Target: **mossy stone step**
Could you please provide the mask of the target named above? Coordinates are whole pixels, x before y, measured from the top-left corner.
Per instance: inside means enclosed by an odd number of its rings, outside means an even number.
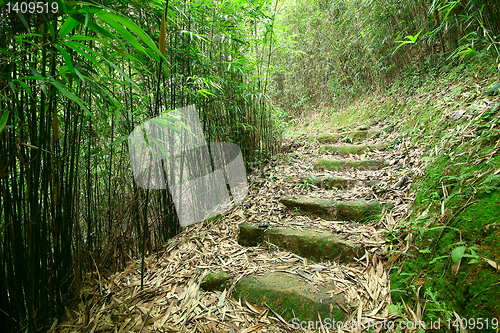
[[[324,133],[317,136],[316,139],[319,143],[325,144],[330,143],[336,143],[340,141],[344,141],[353,143],[354,142],[359,142],[368,139],[378,137],[382,133],[381,129],[376,128],[376,129],[350,131],[341,133]]]
[[[315,322],[319,320],[318,313],[324,323],[326,318],[330,318],[330,322],[343,320],[345,314],[338,304],[344,304],[344,298],[340,295],[334,295],[329,291],[338,289],[333,283],[327,283],[323,286],[317,287],[298,275],[284,272],[277,271],[262,275],[252,275],[241,279],[236,285],[232,295],[234,299],[244,298],[261,305],[266,305],[270,307],[286,320],[290,321],[307,322],[311,321]]]
[[[382,130],[380,129],[370,129],[368,130],[359,130],[343,133],[342,136],[343,141],[354,143],[352,142],[360,142],[367,139],[374,138],[378,137],[382,132]]]
[[[341,135],[337,133],[325,133],[318,135],[317,138],[316,138],[318,142],[323,144],[326,143],[335,143],[340,141],[341,139]]]
[[[338,260],[344,263],[352,262],[356,258],[360,257],[364,254],[365,248],[350,241],[341,239],[331,232],[320,232],[309,230],[299,230],[283,227],[265,229],[251,224],[240,224],[238,242],[241,246],[255,246],[266,241],[303,257],[318,261],[330,260]]]
[[[372,180],[358,180],[350,177],[336,176],[326,176],[316,177],[312,176],[310,177],[304,177],[302,181],[307,181],[321,188],[329,189],[336,188],[342,190],[347,190],[351,188],[357,184],[364,184],[368,186],[376,185],[380,181]]]
[[[384,168],[389,164],[384,159],[368,160],[351,161],[343,160],[319,159],[314,163],[314,169],[319,170],[344,171],[350,169],[356,169],[360,171],[369,170],[378,170]]]
[[[317,198],[313,198],[306,196],[294,196],[280,199],[280,202],[290,209],[296,208],[316,215],[323,218],[327,219],[351,221],[363,221],[371,217],[378,215],[382,210],[382,205],[375,201],[358,200],[346,201],[341,202],[328,199]]]
[[[361,145],[325,145],[320,148],[320,152],[332,152],[337,153],[343,156],[349,155],[350,154],[359,155],[369,151],[377,150],[381,151],[387,149],[390,145],[385,143],[383,144]]]

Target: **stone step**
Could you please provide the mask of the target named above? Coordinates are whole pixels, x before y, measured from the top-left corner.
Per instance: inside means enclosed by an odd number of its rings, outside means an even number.
[[[356,142],[360,142],[367,139],[378,137],[382,133],[382,129],[376,128],[375,129],[350,131],[341,133],[324,133],[317,136],[316,139],[319,143],[325,144],[330,143],[336,143],[340,141],[343,141],[352,143]]]
[[[236,299],[241,298],[243,305],[245,298],[254,303],[264,306],[266,305],[270,307],[282,317],[286,320],[299,325],[304,322],[303,327],[307,327],[309,322],[318,322],[320,316],[323,323],[343,320],[345,316],[344,312],[338,304],[346,304],[343,295],[334,295],[333,291],[339,290],[333,283],[326,282],[324,286],[316,286],[299,275],[298,272],[290,271],[290,273],[281,271],[277,271],[260,275],[254,274],[243,278],[236,284],[232,296]]]
[[[362,222],[381,213],[382,209],[382,205],[375,201],[358,200],[346,201],[336,201],[328,199],[318,198],[313,198],[306,196],[294,196],[292,197],[286,197],[281,199],[280,202],[290,209],[298,208],[303,211],[314,214],[322,218],[333,220],[355,221]]]
[[[382,132],[382,130],[380,129],[371,129],[367,130],[362,130],[347,132],[343,134],[342,133],[342,137],[343,141],[352,143],[356,142],[360,142],[371,138],[375,138],[379,136]]]
[[[323,144],[328,143],[336,143],[340,141],[341,141],[341,135],[337,133],[325,133],[318,135],[317,138],[316,138],[318,142]]]
[[[360,257],[364,254],[365,248],[348,240],[344,240],[329,231],[321,232],[309,230],[298,230],[286,227],[270,228],[263,228],[250,224],[240,224],[239,231],[238,243],[243,246],[255,246],[266,241],[303,257],[317,261],[332,260],[348,263]]]
[[[356,169],[360,171],[369,170],[378,170],[384,168],[389,164],[384,159],[352,161],[342,160],[320,159],[315,162],[314,167],[315,170],[345,171],[349,169]]]
[[[351,154],[355,155],[359,155],[370,151],[377,150],[382,151],[386,149],[391,145],[385,143],[383,144],[361,145],[325,145],[320,148],[319,152],[332,152],[340,154],[341,156],[345,156]]]
[[[322,176],[318,177],[312,176],[310,177],[305,177],[301,179],[315,185],[320,188],[329,189],[335,188],[341,190],[348,190],[356,185],[360,185],[373,186],[380,182],[376,180],[358,180],[350,177],[336,176]]]

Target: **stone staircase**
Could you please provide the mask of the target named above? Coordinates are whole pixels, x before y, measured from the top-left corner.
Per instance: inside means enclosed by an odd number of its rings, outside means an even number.
[[[340,290],[328,281],[320,283],[311,283],[314,274],[323,270],[327,262],[346,264],[352,263],[364,256],[375,243],[365,244],[354,242],[344,233],[333,232],[316,227],[318,221],[323,225],[339,225],[364,224],[377,221],[384,211],[393,208],[390,204],[373,200],[356,199],[352,200],[336,200],[305,195],[282,196],[280,202],[291,212],[309,218],[311,222],[310,226],[303,227],[292,225],[273,226],[265,223],[248,221],[239,226],[238,244],[247,247],[267,245],[271,249],[291,252],[294,258],[265,274],[254,273],[239,279],[234,286],[233,297],[271,308],[274,314],[286,320],[314,321],[320,318],[330,318],[336,321],[343,321],[347,315],[346,302]],[[323,144],[319,151],[330,156],[318,159],[312,167],[311,175],[302,179],[307,183],[327,191],[334,190],[349,192],[355,187],[368,188],[377,185],[378,180],[361,177],[364,173],[387,168],[388,162],[383,159],[370,157],[374,152],[383,151],[390,146],[386,143],[366,143],[384,133],[380,128],[369,129],[363,126],[352,131],[317,135],[315,139],[318,143]],[[207,289],[223,289],[231,278],[227,276],[220,277],[221,273],[208,275],[202,284]],[[356,173],[356,178],[345,173]],[[308,270],[303,269],[307,264]]]

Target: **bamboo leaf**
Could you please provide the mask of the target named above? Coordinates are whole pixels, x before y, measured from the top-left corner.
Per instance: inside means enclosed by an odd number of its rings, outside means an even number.
[[[79,40],[92,41],[96,42],[101,41],[97,38],[88,36],[78,35],[72,35],[68,37],[68,40],[74,40],[78,41]]]
[[[112,27],[125,39],[126,39],[137,51],[145,53],[144,49],[133,35],[125,28],[121,24],[116,21],[110,19],[110,20],[105,21]]]
[[[84,25],[86,24],[88,27],[97,33],[113,39],[117,39],[115,35],[104,29],[96,23],[92,21],[87,21],[86,16],[85,16],[81,14],[70,15],[80,23]]]
[[[8,120],[9,112],[10,111],[5,110],[2,114],[1,118],[0,119],[0,133],[2,132]]]
[[[26,28],[28,32],[30,32],[30,28],[22,12],[21,11],[17,11],[17,16],[18,16],[20,20]]]
[[[86,107],[83,101],[71,91],[67,89],[62,85],[55,81],[51,79],[48,81],[59,90],[63,95],[77,104],[88,114],[90,115],[91,114],[90,110]]]
[[[156,138],[152,137],[151,140],[158,148],[161,152],[161,155],[162,155],[170,160],[169,156],[171,155],[165,150],[166,145],[167,146],[168,146],[166,143]],[[153,144],[151,147],[155,154],[156,154],[160,155],[153,147]]]
[[[199,94],[205,97],[211,96],[215,96],[212,92],[206,89],[201,89],[197,91]]]
[[[169,128],[175,132],[179,134],[181,133],[179,129],[172,125],[171,123],[164,119],[160,118],[153,118],[155,119],[151,119],[151,121],[159,125],[168,127]]]
[[[484,93],[484,95],[488,95],[494,92],[499,89],[500,89],[500,83],[497,84]]]
[[[61,39],[63,38],[72,31],[75,27],[79,25],[80,23],[71,16],[68,16],[68,17],[61,27],[59,31],[59,36]]]
[[[162,55],[165,55],[166,43],[166,27],[165,18],[166,20],[165,10],[163,13],[160,30],[159,45],[159,49]]]
[[[54,46],[60,51],[68,67],[68,69],[74,78],[77,79],[77,75],[76,75],[74,66],[73,65],[71,57],[68,52],[58,45],[55,44]]]
[[[97,57],[92,56],[94,55],[89,54],[89,52],[95,54],[93,50],[78,42],[68,41],[64,43],[69,47],[73,49],[85,58],[93,63],[93,65],[102,71],[102,69],[98,61],[97,62]]]
[[[129,19],[110,12],[102,11],[96,13],[96,15],[111,25],[109,22],[115,21],[123,25],[129,29],[134,33],[153,51],[157,54],[162,54],[147,34],[136,24],[129,20]]]
[[[118,72],[130,83],[137,89],[141,91],[143,90],[132,80],[132,79],[117,66],[113,63],[107,59],[103,57],[104,60]]]
[[[114,140],[111,144],[111,146],[114,146],[119,144],[129,139],[129,135],[125,135],[123,136],[122,136]]]
[[[174,122],[178,122],[176,123],[185,129],[186,129],[186,131],[194,136],[196,136],[195,135],[187,125],[178,118],[169,116],[167,115],[170,113],[176,114],[176,113],[182,116],[183,114],[174,110],[171,110],[161,115],[161,118],[164,119]]]

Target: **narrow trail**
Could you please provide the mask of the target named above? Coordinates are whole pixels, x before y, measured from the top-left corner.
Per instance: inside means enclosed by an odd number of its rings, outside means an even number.
[[[169,241],[162,250],[147,257],[143,290],[140,286],[140,260],[131,262],[127,269],[102,281],[97,275],[89,277],[81,294],[81,302],[67,312],[67,320],[58,325],[54,331],[101,332],[105,331],[164,332],[281,332],[304,328],[328,331],[326,318],[344,322],[375,320],[418,320],[418,311],[402,307],[397,311],[389,311],[390,297],[390,265],[404,253],[410,250],[411,239],[397,239],[398,221],[407,217],[413,198],[409,190],[414,179],[422,175],[420,158],[424,149],[412,148],[383,122],[370,127],[336,129],[328,134],[305,136],[284,142],[283,153],[275,157],[265,166],[248,175],[249,193],[243,203],[216,220],[193,225]],[[360,330],[335,330],[331,332],[364,331]],[[404,244],[396,249],[392,243]]]

